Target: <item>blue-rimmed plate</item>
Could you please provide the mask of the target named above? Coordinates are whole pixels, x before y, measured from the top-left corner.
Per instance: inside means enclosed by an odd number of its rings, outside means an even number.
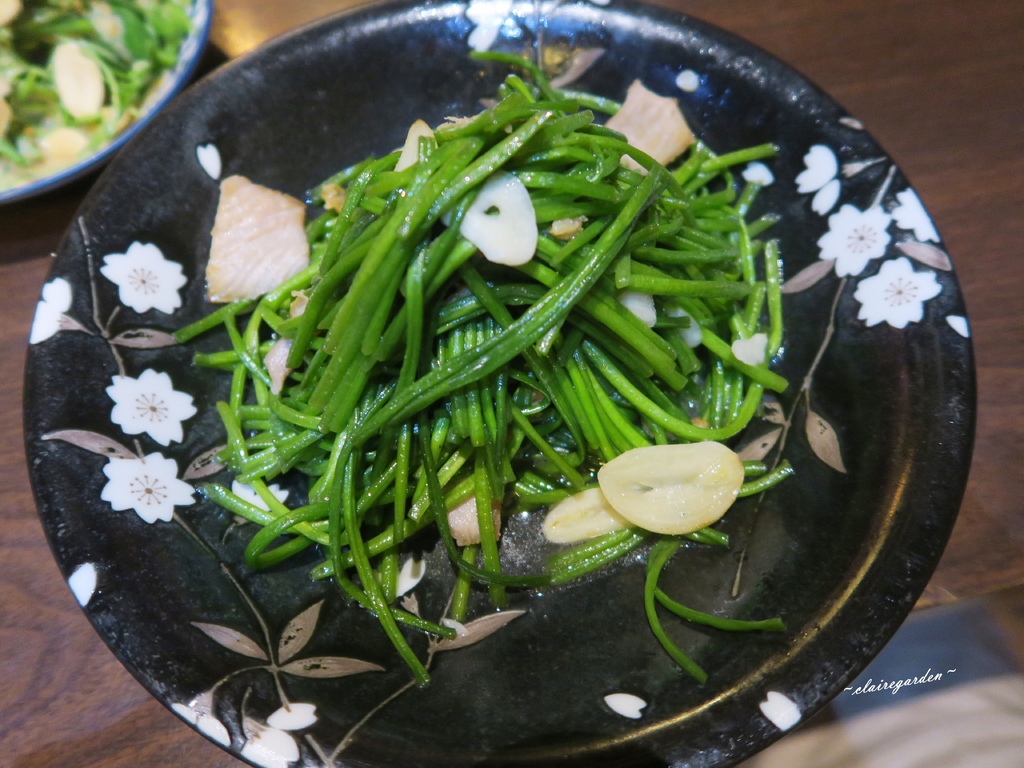
[[[213,12],[213,0],[194,0],[189,13],[192,23],[192,30],[183,42],[175,66],[162,75],[158,81],[145,95],[141,110],[137,118],[109,141],[97,148],[94,152],[72,164],[11,187],[0,187],[0,204],[24,200],[56,189],[102,167],[119,149],[142,129],[168,102],[186,86],[198,66],[209,35]]]
[[[804,720],[844,688],[895,631],[925,586],[956,518],[968,468],[974,421],[974,377],[969,325],[950,259],[922,203],[900,170],[854,118],[786,65],[740,39],[693,19],[628,1],[604,5],[471,2],[404,3],[369,7],[303,28],[208,76],[147,125],[97,182],[60,249],[35,316],[26,376],[26,441],[40,515],[61,568],[90,620],[128,669],[168,707],[236,755],[265,766],[726,765],[753,754]],[[740,502],[721,522],[734,544],[729,553],[693,546],[673,560],[663,585],[687,605],[731,616],[782,616],[788,632],[739,636],[672,624],[670,633],[711,675],[698,686],[671,663],[649,632],[642,608],[643,565],[635,560],[578,586],[514,596],[512,612],[477,611],[466,647],[413,646],[431,664],[432,684],[417,689],[370,615],[343,602],[333,587],[306,579],[311,559],[253,575],[241,557],[252,530],[193,494],[193,486],[210,476],[209,453],[223,442],[214,404],[228,390],[223,375],[191,366],[194,351],[216,347],[217,339],[176,346],[168,333],[207,313],[203,277],[220,178],[236,173],[297,196],[342,166],[400,145],[410,122],[475,112],[505,73],[466,58],[471,47],[528,51],[541,38],[550,49],[605,51],[573,86],[621,99],[633,78],[677,99],[699,135],[719,152],[768,141],[779,144],[778,158],[742,171],[767,183],[757,205],[782,216],[773,231],[784,253],[787,332],[779,370],[793,384],[742,436],[744,455],[788,458],[798,474],[763,498]],[[441,617],[452,578],[442,553],[426,559],[426,576],[408,592],[424,616]],[[530,525],[522,524],[503,541],[512,559],[537,558]]]

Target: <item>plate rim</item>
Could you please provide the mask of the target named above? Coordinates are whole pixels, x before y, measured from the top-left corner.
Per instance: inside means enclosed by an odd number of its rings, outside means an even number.
[[[966,419],[959,424],[957,434],[963,441],[959,446],[963,456],[955,471],[949,473],[945,484],[954,495],[947,500],[957,507],[942,530],[932,531],[930,539],[933,554],[916,567],[916,574],[932,573],[949,538],[966,489],[976,422],[976,367],[973,345],[968,339],[964,364],[969,380],[967,388],[958,394],[966,410]],[[432,1],[402,0],[401,2],[371,3],[314,20],[275,38],[251,52],[231,61],[218,71],[240,67],[250,61],[313,31],[340,24],[356,24],[365,18],[375,18],[392,9],[441,8],[466,8],[468,4],[459,0]],[[775,55],[732,33],[687,14],[628,0],[614,0],[612,8],[626,15],[641,14],[683,27],[695,23],[699,28],[728,38],[731,44],[740,44],[792,71],[803,81],[831,103],[838,102],[803,74]],[[831,689],[839,690],[857,674],[889,639],[912,609],[927,581],[925,577],[916,593],[907,592],[903,598],[889,607],[889,618],[898,617],[883,635],[876,636],[873,650],[862,665],[832,679]],[[861,579],[846,588],[848,600],[840,604],[840,609],[869,600],[875,593],[863,594],[858,590],[864,578],[874,574],[888,561],[901,555],[892,539],[886,537],[861,568]],[[821,708],[832,696],[809,680],[803,687],[790,681],[785,686],[790,691],[807,689],[813,695],[826,698],[809,711]],[[170,703],[156,693],[155,681],[145,680],[136,673],[131,664],[119,656],[119,660],[164,706],[170,708]],[[787,667],[787,659],[781,659],[766,666],[763,679],[776,679],[777,673]],[[46,520],[42,518],[43,526],[62,572],[68,576],[55,548]],[[732,691],[721,694],[695,709],[702,710],[716,706]],[[746,707],[755,702],[750,698],[751,692],[740,691],[731,700],[732,705],[744,698]],[[25,373],[26,393],[33,368],[31,347]],[[800,648],[815,647],[821,643],[821,634],[809,638]],[[26,426],[25,437],[29,441],[30,414],[27,407],[22,410]],[[102,176],[104,183],[117,172],[113,163]],[[61,263],[58,259],[51,268],[47,282],[56,274]],[[823,633],[831,632],[831,624],[827,621],[821,628]],[[37,479],[30,466],[34,496]],[[691,712],[677,714],[679,721],[689,716]],[[759,749],[766,746],[775,738],[760,743]],[[27,453],[31,458],[33,447],[26,445]],[[229,749],[230,753],[242,759],[235,750]],[[60,253],[64,252],[67,243],[62,243]],[[785,732],[778,732],[774,737],[779,739]],[[962,302],[964,297],[956,284]],[[94,624],[106,643],[106,638]],[[93,617],[85,611],[91,622]]]

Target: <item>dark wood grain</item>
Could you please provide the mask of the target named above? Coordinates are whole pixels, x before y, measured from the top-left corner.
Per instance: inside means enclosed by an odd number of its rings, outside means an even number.
[[[937,0],[834,0],[828,4],[812,0],[659,0],[738,33],[791,63],[830,93],[863,122],[906,172],[935,219],[952,255],[968,303],[976,352],[979,391],[977,441],[968,489],[953,537],[925,596],[925,602],[942,602],[1024,584],[1024,519],[1017,480],[1024,457],[1024,328],[1019,319],[1024,268],[1024,2]],[[63,766],[117,768],[229,767],[241,764],[190,730],[147,695],[109,653],[84,618],[51,557],[35,515],[22,446],[21,387],[26,337],[49,260],[90,181],[86,180],[72,188],[33,203],[0,209],[0,379],[8,384],[0,396],[0,765],[16,768]],[[219,0],[213,40],[230,56],[241,54],[269,36],[345,4],[323,0]]]

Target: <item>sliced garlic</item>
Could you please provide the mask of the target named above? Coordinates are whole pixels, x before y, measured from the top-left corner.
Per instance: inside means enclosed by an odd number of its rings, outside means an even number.
[[[592,538],[629,527],[630,523],[613,509],[604,496],[600,488],[590,488],[572,495],[557,504],[547,513],[541,530],[547,540],[556,543],[572,543]]]
[[[400,156],[395,167],[395,171],[401,171],[413,166],[418,162],[419,154],[419,138],[428,138],[434,141],[434,132],[424,120],[416,120],[410,127]]]
[[[767,335],[764,333],[757,333],[746,339],[738,339],[732,343],[731,349],[737,360],[750,365],[762,365],[765,361],[767,350]]]
[[[346,191],[342,186],[333,183],[325,184],[321,189],[321,196],[326,210],[331,210],[340,213],[343,209],[347,195]]]
[[[265,356],[263,361],[271,380],[271,385],[270,389],[273,394],[280,394],[284,383],[291,371],[286,364],[292,345],[292,339],[281,337],[272,345]]]
[[[449,511],[447,516],[452,535],[459,546],[466,546],[481,543],[480,530],[475,497],[471,496],[469,498]],[[495,539],[500,539],[501,517],[501,502],[495,499],[492,503],[492,521]]]
[[[657,320],[657,314],[654,301],[654,297],[650,294],[633,291],[622,291],[618,296],[619,302],[649,328],[653,328]]]
[[[537,247],[538,233],[535,211],[527,189],[519,179],[513,175],[499,172],[494,174],[483,186],[462,220],[460,230],[463,237],[477,247],[488,261],[509,266],[516,266],[524,264],[531,260]]]
[[[0,26],[6,25],[14,19],[19,14],[22,9],[22,4],[21,0],[0,0]]]
[[[659,96],[645,87],[640,81],[636,80],[629,87],[626,98],[618,112],[607,121],[606,126],[625,135],[631,145],[644,152],[665,166],[679,156],[694,142],[694,136],[679,108],[677,101],[673,98]],[[622,164],[631,168],[640,168],[630,157],[623,156]]]
[[[105,87],[101,71],[96,62],[84,52],[79,44],[73,41],[62,43],[55,48],[52,59],[55,84],[61,104],[75,119],[83,119],[97,115],[103,105],[105,94]]]
[[[744,481],[743,465],[737,454],[722,444],[709,441],[689,444],[658,445],[631,449],[604,465],[598,472],[599,485],[610,505],[630,523],[653,532],[678,535],[698,530],[717,521],[734,502]]]
[[[55,166],[60,165],[65,165],[75,160],[87,147],[89,142],[88,137],[84,132],[76,128],[68,127],[61,127],[50,132],[40,140],[39,144],[47,163]]]
[[[307,294],[303,291],[293,291],[291,295],[293,300],[289,308],[289,317],[292,318],[301,316],[305,311],[309,300]]]
[[[570,240],[582,231],[583,225],[587,220],[586,216],[581,215],[575,217],[559,219],[552,222],[549,226],[549,233],[551,236],[561,240]]]
[[[667,316],[675,318],[684,317],[689,319],[689,325],[684,328],[678,328],[677,332],[684,342],[691,348],[697,348],[702,342],[702,336],[701,329],[697,321],[692,315],[681,308],[671,306],[666,309]]]
[[[467,125],[473,121],[474,116],[446,116],[440,128],[455,128]]]

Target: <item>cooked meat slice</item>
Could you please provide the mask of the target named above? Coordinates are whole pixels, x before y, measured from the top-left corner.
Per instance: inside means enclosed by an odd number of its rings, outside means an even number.
[[[305,207],[301,201],[288,195],[254,183],[245,177],[236,175],[224,179],[220,185],[220,198],[213,227],[209,262],[206,271],[208,300],[212,302],[228,302],[241,299],[254,299],[271,290],[309,265],[309,247],[304,225]]]

